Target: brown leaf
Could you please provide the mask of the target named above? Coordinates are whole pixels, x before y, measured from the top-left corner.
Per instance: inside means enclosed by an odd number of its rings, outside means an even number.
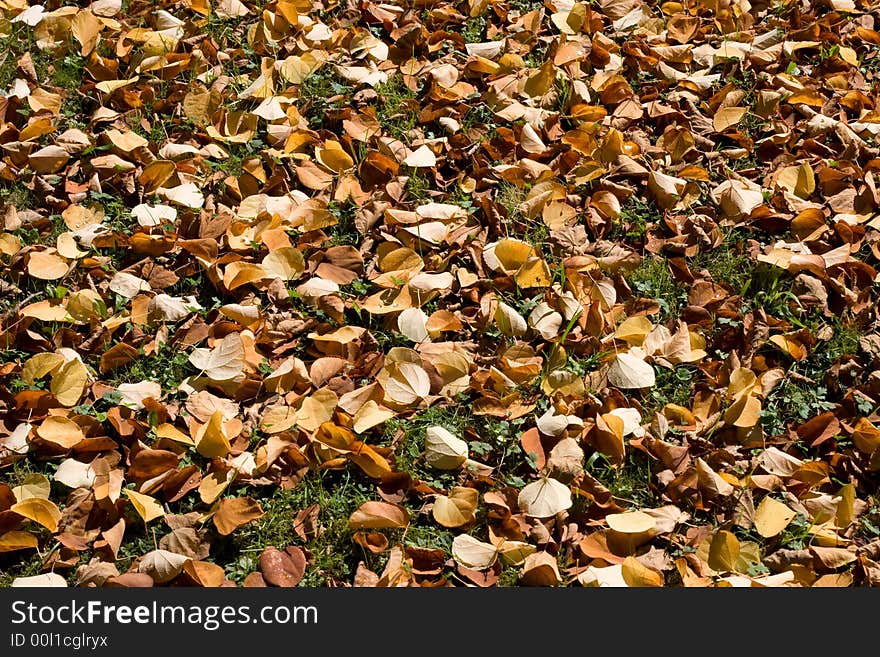
[[[220,534],[226,536],[230,534],[236,529],[262,517],[264,513],[259,503],[254,499],[247,497],[240,498],[227,498],[220,501],[213,517],[214,524]]]
[[[259,562],[260,572],[267,583],[273,586],[284,587],[295,587],[304,577],[306,566],[306,558],[301,549],[292,546],[283,551],[273,547],[267,547],[260,556]]]
[[[362,504],[351,516],[349,520],[349,528],[355,529],[405,528],[409,523],[409,514],[403,507],[385,502],[369,501]]]

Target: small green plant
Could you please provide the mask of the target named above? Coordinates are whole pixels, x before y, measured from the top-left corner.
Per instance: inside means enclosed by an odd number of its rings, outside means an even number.
[[[672,369],[660,366],[654,366],[655,374],[655,385],[651,388],[645,401],[646,411],[658,411],[668,404],[673,404],[687,408],[691,407],[691,397],[698,370],[681,364]]]
[[[486,34],[487,23],[484,16],[470,17],[465,22],[461,31],[461,35],[466,43],[478,43],[485,40]]]
[[[311,127],[317,129],[325,127],[326,115],[328,111],[335,109],[344,105],[352,91],[351,85],[335,73],[333,68],[329,66],[320,69],[307,77],[300,86],[298,108],[301,114],[307,118]]]
[[[495,191],[494,202],[503,209],[505,215],[503,228],[507,237],[515,237],[522,234],[529,226],[530,222],[522,211],[520,207],[527,197],[530,185],[519,186],[505,180],[502,181]]]
[[[146,380],[159,383],[164,392],[175,391],[183,379],[187,376],[197,374],[195,368],[188,362],[188,353],[168,345],[150,356],[140,356],[129,364],[107,374],[107,383],[111,385],[118,385],[122,383],[132,383]]]
[[[634,293],[640,296],[656,300],[660,307],[660,320],[677,318],[687,299],[687,295],[685,287],[674,279],[666,260],[652,254],[644,257],[639,266],[626,276],[627,281]]]
[[[703,251],[688,264],[695,273],[703,268],[707,271],[713,282],[728,284],[736,294],[741,294],[753,274],[755,264],[745,249],[745,242],[736,231],[731,231],[725,235],[723,243],[714,249]]]
[[[644,241],[648,228],[662,221],[662,215],[656,206],[633,194],[621,208],[620,214],[614,221],[609,236],[610,240],[621,240],[633,246],[639,245]]]
[[[328,206],[328,210],[337,218],[337,224],[328,229],[330,236],[330,245],[348,245],[359,246],[363,237],[356,227],[355,221],[357,206],[352,200],[347,200],[341,204],[332,200]]]
[[[431,190],[431,185],[430,181],[425,174],[421,173],[417,170],[413,170],[407,179],[405,186],[406,197],[415,202],[426,202],[432,199]]]
[[[419,105],[417,98],[417,92],[411,89],[405,84],[403,76],[398,74],[391,77],[387,82],[377,85],[376,91],[382,101],[378,113],[378,117],[381,127],[392,136],[405,142],[409,142],[410,138],[409,134],[417,124]]]

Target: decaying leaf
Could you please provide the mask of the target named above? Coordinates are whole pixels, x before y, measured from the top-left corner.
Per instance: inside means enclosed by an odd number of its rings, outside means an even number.
[[[0,98],[0,542],[4,571],[43,574],[15,579],[13,585],[141,586],[449,586],[808,587],[880,585],[876,503],[880,453],[880,173],[876,6],[851,0],[811,3],[583,1],[426,3],[188,0],[182,3],[5,1],[0,7],[3,83]],[[456,628],[454,614],[432,625]]]

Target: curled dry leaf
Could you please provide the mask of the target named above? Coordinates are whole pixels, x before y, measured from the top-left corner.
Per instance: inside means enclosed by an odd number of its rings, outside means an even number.
[[[367,529],[404,528],[409,524],[409,515],[405,508],[398,505],[379,501],[369,501],[362,504],[351,516],[349,520],[349,529]]]
[[[517,501],[520,510],[527,515],[539,518],[546,518],[551,517],[567,509],[572,506],[571,489],[555,479],[548,477],[543,477],[538,480],[527,485],[520,491]]]
[[[188,557],[167,550],[158,549],[145,553],[138,566],[138,572],[143,573],[151,577],[154,582],[161,584],[169,582],[179,575],[182,571],[185,563],[189,560]]]
[[[625,534],[638,534],[648,532],[654,529],[656,524],[655,518],[641,511],[632,511],[623,513],[610,514],[605,517],[608,526],[614,531]]]
[[[631,389],[652,387],[655,383],[655,375],[653,367],[631,351],[616,354],[607,371],[608,383],[622,389]]]
[[[260,572],[267,583],[273,586],[284,587],[296,587],[304,576],[307,563],[305,555],[300,548],[292,546],[283,551],[273,547],[267,547],[260,556],[259,563]]]
[[[165,512],[161,504],[159,504],[155,498],[126,488],[124,492],[139,516],[146,524],[157,518],[164,516]]]
[[[196,348],[189,357],[189,362],[204,373],[208,378],[218,381],[230,380],[240,375],[244,366],[244,347],[240,333],[232,333],[223,338],[212,348]]]
[[[432,512],[434,519],[441,525],[448,528],[458,528],[472,523],[475,519],[475,515],[479,494],[477,490],[469,487],[454,487],[450,491],[448,496],[442,495],[435,496]]]
[[[54,533],[58,528],[58,524],[62,516],[60,509],[50,500],[37,497],[31,497],[12,505],[9,509],[10,511],[39,524]]]
[[[214,524],[220,534],[226,537],[238,528],[262,517],[264,513],[259,503],[254,499],[247,497],[220,500],[213,517]]]
[[[11,573],[37,557],[79,586],[230,586],[241,565],[225,546],[237,531],[258,542],[266,532],[250,530],[282,489],[299,502],[290,512],[301,547],[267,551],[245,585],[296,585],[315,554],[314,581],[331,586],[492,586],[516,572],[517,585],[656,586],[868,586],[880,583],[880,551],[870,533],[880,462],[878,288],[880,245],[875,52],[880,40],[870,2],[662,4],[619,1],[431,4],[412,11],[398,3],[249,2],[244,1],[36,3],[17,0],[3,4],[4,39],[0,184],[0,469],[15,481],[0,485],[0,550]],[[334,546],[350,570],[326,558],[327,540],[352,494],[375,488],[377,501],[349,507],[352,543]],[[383,556],[381,573],[348,562],[361,549]],[[409,509],[421,509],[419,540],[394,544],[411,521]],[[141,521],[162,530],[151,553],[137,541]],[[799,516],[807,519],[803,551],[787,549]],[[586,512],[566,513],[577,493]],[[230,22],[219,39],[212,19]]]
[[[795,517],[797,513],[784,504],[768,496],[764,498],[755,511],[754,524],[756,529],[761,536],[768,538],[775,536],[782,532]]]
[[[67,587],[67,582],[63,576],[57,573],[43,573],[43,574],[25,577],[18,577],[14,578],[10,586],[14,588],[32,587],[45,588],[62,588]]]
[[[484,570],[491,567],[498,558],[498,550],[491,544],[480,541],[467,534],[462,534],[455,537],[452,544],[452,554],[456,562],[465,567],[476,570]]]
[[[454,470],[462,467],[468,458],[469,454],[468,444],[444,428],[437,426],[427,427],[426,434],[424,458],[426,462],[430,467],[441,470]]]
[[[71,488],[90,488],[95,482],[97,476],[90,464],[79,461],[75,459],[70,458],[61,462],[53,476],[54,480]]]

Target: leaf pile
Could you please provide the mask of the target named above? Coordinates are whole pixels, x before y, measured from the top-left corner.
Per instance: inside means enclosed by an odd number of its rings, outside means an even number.
[[[880,335],[878,328],[880,41],[875,9],[860,0],[814,1],[483,0],[443,3],[204,0],[97,0],[85,6],[0,2],[0,122],[0,566],[11,582],[89,586],[496,586],[860,586],[880,583],[880,514],[876,502],[880,452]]]

